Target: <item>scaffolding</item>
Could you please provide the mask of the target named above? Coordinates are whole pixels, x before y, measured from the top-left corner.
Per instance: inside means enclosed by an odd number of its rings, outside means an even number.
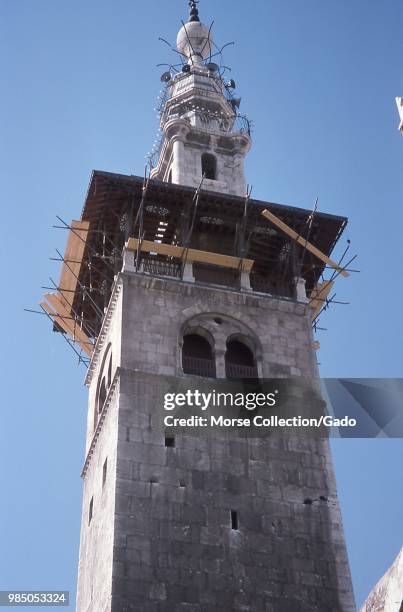
[[[40,312],[52,321],[54,331],[60,332],[83,364],[88,366],[96,343],[114,286],[122,269],[124,249],[131,260],[135,272],[183,281],[185,266],[192,263],[195,282],[222,286],[235,292],[241,289],[241,275],[246,273],[250,280],[250,291],[282,299],[296,300],[296,278],[304,279],[314,330],[320,332],[320,316],[333,304],[347,304],[336,299],[334,291],[335,282],[339,276],[346,278],[352,270],[351,265],[357,256],[348,259],[349,243],[338,263],[329,258],[346,225],[346,218],[317,212],[317,201],[312,211],[252,199],[250,188],[244,198],[203,190],[203,180],[197,189],[150,179],[147,170],[143,178],[96,171],[92,175],[81,220],[68,223],[58,216],[56,228],[67,233],[67,243],[63,256],[58,250],[53,260],[62,263],[59,283],[52,281],[40,303]],[[326,271],[330,271],[330,278],[324,279]]]

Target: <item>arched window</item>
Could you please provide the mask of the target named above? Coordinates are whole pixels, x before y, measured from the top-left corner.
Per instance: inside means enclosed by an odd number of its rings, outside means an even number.
[[[104,352],[99,372],[97,387],[94,404],[94,415],[93,426],[95,431],[101,413],[109,390],[112,382],[112,369],[113,363],[112,346],[110,342]]]
[[[217,170],[217,164],[216,157],[213,155],[208,153],[204,153],[201,158],[202,168],[202,174],[205,178],[209,179],[216,180]]]
[[[230,339],[227,343],[227,348],[225,356],[226,376],[229,379],[257,378],[258,376],[255,358],[251,349],[244,343],[237,339]]]
[[[99,415],[101,413],[106,399],[107,393],[105,377],[102,380],[99,392],[98,405],[98,411]]]
[[[194,333],[189,333],[183,337],[182,360],[182,365],[184,373],[191,374],[199,376],[215,378],[215,362],[212,347],[209,341],[201,335]]]

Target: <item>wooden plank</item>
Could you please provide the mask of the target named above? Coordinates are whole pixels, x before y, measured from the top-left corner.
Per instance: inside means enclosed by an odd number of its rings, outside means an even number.
[[[59,295],[53,294],[45,294],[45,299],[50,303],[52,307],[57,313],[63,317],[66,317],[69,324],[70,324],[72,331],[73,340],[79,339],[78,340],[83,343],[91,343],[88,337],[82,329],[76,324],[67,317],[71,317],[71,311],[64,306]]]
[[[254,264],[254,260],[246,259],[241,259],[237,257],[210,252],[202,251],[189,248],[186,252],[186,257],[187,261],[205,263],[233,269],[240,269],[244,271],[250,272]],[[152,252],[167,256],[171,256],[180,259],[184,255],[185,247],[162,243],[158,243],[151,241],[143,240],[141,243],[141,250],[147,252]],[[126,244],[126,248],[131,251],[137,251],[138,243],[138,239],[134,238],[130,238]]]
[[[310,252],[322,261],[339,272],[343,277],[348,277],[349,273],[328,257],[321,251],[311,243],[302,237],[275,215],[266,209],[262,213],[263,216],[270,221],[284,233],[291,237],[298,243],[306,248]]]
[[[312,291],[310,296],[310,300],[309,304],[312,310],[312,319],[315,319],[324,305],[325,305],[325,301],[334,285],[333,281],[328,280],[321,283],[318,283]]]
[[[73,341],[79,342],[81,345],[85,345],[92,352],[93,344],[85,333],[71,318],[71,311],[63,305],[59,295],[51,294],[45,294],[45,298],[51,305],[53,309],[65,322],[63,328],[68,328],[69,334],[72,337]]]
[[[78,343],[88,357],[92,357],[92,350],[91,346],[74,338],[74,328],[71,324],[71,320],[67,320],[63,317],[58,314],[45,302],[41,302],[40,305],[65,332],[70,336],[72,340]]]
[[[71,335],[73,336],[73,340],[77,339],[83,342],[88,342],[89,340],[86,335],[78,325],[74,323],[71,319],[71,314],[70,310],[63,305],[61,301],[60,296],[53,293],[45,293],[45,300],[47,300],[57,314],[66,319],[67,324],[71,330]]]
[[[40,302],[41,307],[45,310],[60,327],[73,339],[73,330],[71,326],[71,321],[66,319],[58,314],[47,302]]]
[[[89,222],[85,221],[72,221],[70,226],[71,228],[68,235],[68,239],[64,255],[64,258],[68,263],[63,263],[59,285],[63,303],[70,310],[72,305],[78,281],[76,277],[79,275],[89,229]]]

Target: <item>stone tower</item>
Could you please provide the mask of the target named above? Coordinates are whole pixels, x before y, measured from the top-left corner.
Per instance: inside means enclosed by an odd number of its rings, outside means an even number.
[[[354,602],[335,484],[327,440],[279,432],[259,439],[213,429],[207,436],[168,434],[161,425],[161,392],[179,385],[219,387],[225,380],[300,377],[313,380],[318,376],[312,334],[312,319],[320,308],[319,279],[326,266],[322,258],[313,262],[293,235],[303,236],[310,225],[310,241],[324,258],[329,256],[346,223],[346,218],[317,212],[313,224],[308,210],[247,198],[242,163],[251,143],[249,131],[237,123],[237,103],[210,58],[210,31],[200,23],[196,2],[190,2],[190,19],[178,34],[178,49],[185,61],[179,73],[168,75],[167,98],[161,114],[163,137],[159,160],[149,180],[96,170],[92,175],[81,220],[72,223],[59,290],[47,296],[43,307],[54,320],[56,329],[70,336],[87,357],[89,400],[77,600],[77,612],[173,611],[353,612]]]

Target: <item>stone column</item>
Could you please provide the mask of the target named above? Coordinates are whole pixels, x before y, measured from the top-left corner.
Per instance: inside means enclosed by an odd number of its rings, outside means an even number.
[[[240,282],[241,286],[241,290],[247,291],[251,291],[252,290],[250,282],[250,274],[247,270],[242,270],[241,273],[241,277]]]
[[[134,251],[132,251],[124,247],[123,252],[123,264],[122,271],[124,272],[128,271],[133,272],[137,271],[135,270],[134,259],[135,255]]]
[[[183,272],[183,281],[188,282],[194,283],[195,279],[193,273],[193,262],[191,261],[186,261]]]
[[[226,350],[219,348],[218,350],[217,347],[215,351],[216,373],[216,377],[222,379],[226,378],[225,365],[225,354]]]
[[[179,184],[183,183],[185,166],[184,151],[184,142],[175,136],[172,145],[173,152],[172,175],[172,183]]]
[[[297,301],[301,302],[306,303],[309,301],[306,295],[306,291],[305,284],[306,282],[304,278],[300,277],[295,277],[295,285],[296,297]]]

